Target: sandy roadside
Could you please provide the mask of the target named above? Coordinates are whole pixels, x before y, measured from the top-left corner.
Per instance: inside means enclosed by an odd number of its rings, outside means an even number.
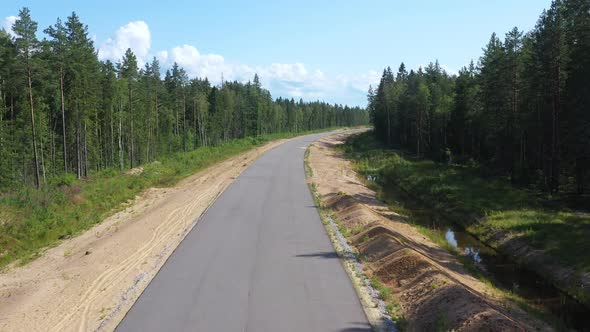
[[[40,258],[23,267],[10,268],[0,274],[0,331],[78,331],[113,330],[177,246],[194,225],[198,218],[241,172],[260,155],[286,141],[278,140],[231,158],[185,179],[172,188],[150,188],[130,202],[124,210],[115,214],[81,235],[63,242],[59,245],[46,251]]]
[[[343,143],[349,134],[336,134],[324,138],[309,146],[308,163],[313,173],[308,180],[314,184],[320,198],[325,206],[348,229],[360,228],[359,234],[348,238],[349,244],[357,249],[360,257],[365,257],[363,261],[365,273],[371,276],[375,275],[386,280],[385,284],[393,289],[394,294],[398,297],[403,312],[410,325],[409,330],[430,330],[429,322],[437,322],[439,314],[444,313],[450,323],[457,323],[452,329],[469,331],[484,330],[490,326],[494,326],[493,330],[529,330],[550,331],[550,328],[503,298],[500,294],[469,274],[454,256],[421,234],[406,221],[404,217],[392,211],[382,202],[378,200],[376,192],[366,187],[360,180],[351,163],[334,147]],[[369,252],[382,255],[373,260]],[[411,261],[405,266],[404,261]]]

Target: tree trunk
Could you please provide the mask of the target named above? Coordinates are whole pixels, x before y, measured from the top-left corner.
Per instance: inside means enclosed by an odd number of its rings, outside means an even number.
[[[109,162],[110,167],[114,167],[114,132],[113,117],[114,113],[112,104],[111,103],[110,112],[110,116],[109,120],[110,124],[110,149],[109,153],[110,157],[110,164]]]
[[[12,147],[13,153],[15,156],[17,152],[16,149],[16,127],[15,125],[12,126],[11,137],[13,138],[11,144],[12,142]],[[11,93],[10,103],[12,104],[10,106],[11,120],[14,124],[14,97]],[[15,157],[12,161],[11,165],[11,169],[17,170]]]
[[[124,161],[122,143],[122,101],[120,98],[119,113],[119,118],[118,129],[119,133],[118,138],[119,160],[120,164],[120,169],[123,170],[124,168]]]
[[[197,104],[196,99],[197,98],[193,99],[193,118],[194,136],[195,134],[194,143],[194,148],[196,149],[198,146],[199,135],[199,131],[197,125]]]
[[[33,145],[34,157],[35,169],[36,183],[37,189],[40,189],[41,185],[40,177],[37,145],[37,141],[35,125],[34,108],[33,98],[32,83],[32,77],[31,68],[29,64],[27,68],[28,78],[29,98],[30,106],[31,122],[31,126]]]
[[[512,113],[509,119],[510,122],[508,126],[509,130],[509,137],[508,135],[509,142],[513,142],[516,138],[515,130],[514,128],[518,118],[518,88],[517,84],[518,80],[517,66],[515,62],[513,65],[512,100]],[[510,177],[512,183],[516,182],[516,174],[515,176],[516,169],[515,164],[516,160],[520,158],[515,156],[517,154],[515,144],[510,144],[509,166],[510,170]]]
[[[150,159],[150,154],[152,149],[151,146],[152,135],[152,131],[151,118],[149,122],[148,120],[148,135],[146,145],[147,143],[146,150],[146,162],[150,162],[151,158]]]
[[[130,86],[129,87],[129,106],[130,126],[130,168],[134,168],[134,120],[132,106],[132,90]]]
[[[80,116],[79,103],[80,102],[76,101],[76,138],[77,170],[77,177],[79,180],[82,176],[82,162],[81,141],[81,123]]]
[[[98,160],[95,161],[96,166],[96,170],[99,171],[103,166],[103,149],[104,145],[102,139],[102,132],[100,127],[100,123],[98,113],[98,108],[95,108],[95,135],[97,152],[96,155]]]
[[[155,141],[154,158],[157,158],[159,151],[160,146],[159,127],[159,118],[158,99],[158,95],[156,90],[155,97],[155,113],[156,117],[155,126]]]
[[[559,146],[559,115],[561,107],[561,66],[559,57],[557,57],[555,67],[553,87],[552,119],[551,151],[550,176],[550,190],[551,194],[556,194],[559,189],[559,161],[560,157]]]
[[[389,107],[386,108],[387,118],[387,144],[390,145],[391,145],[391,124]]]
[[[184,91],[183,93],[183,135],[183,151],[187,152],[186,143],[186,136],[187,132],[186,127],[187,127],[186,122],[186,99]]]
[[[178,103],[176,103],[175,112],[175,133],[177,137],[179,134],[179,113],[178,108],[179,110]],[[178,97],[177,93],[176,96],[177,97]]]
[[[40,150],[40,159],[41,175],[43,180],[43,184],[46,185],[47,182],[46,177],[46,172],[44,156],[44,149],[43,138],[41,137],[39,138]]]
[[[83,133],[84,151],[83,149],[84,157],[84,166],[83,171],[84,169],[84,177],[88,177],[88,157],[87,138],[87,121],[88,120],[84,119],[84,129]]]
[[[64,89],[64,80],[63,67],[60,67],[60,97],[61,105],[62,125],[63,147],[63,152],[64,172],[66,173],[68,172],[67,165],[67,150],[66,127],[65,112]]]
[[[418,108],[417,110],[416,119],[416,153],[419,158],[420,156],[420,146],[421,126],[421,112]]]

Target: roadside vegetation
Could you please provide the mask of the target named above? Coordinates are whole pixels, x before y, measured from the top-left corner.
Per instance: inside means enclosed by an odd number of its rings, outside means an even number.
[[[521,190],[510,190],[510,184],[549,198],[557,205],[567,205],[576,209],[588,209],[590,180],[590,102],[587,79],[590,75],[590,37],[590,2],[583,0],[554,0],[549,7],[541,13],[534,28],[527,32],[514,28],[502,36],[493,32],[479,59],[460,70],[457,74],[447,73],[436,60],[423,68],[409,69],[402,62],[396,74],[390,67],[385,68],[378,86],[369,90],[368,107],[376,137],[389,147],[403,149],[414,156],[453,164],[444,168],[427,161],[412,163],[410,168],[422,175],[420,179],[407,179],[416,186],[426,187],[437,178],[443,178],[440,184],[449,183],[450,188],[436,188],[455,199],[463,199],[468,209],[478,212],[527,208],[538,210],[529,202],[532,196]],[[542,224],[555,223],[571,224],[576,222],[575,216],[520,212],[515,216],[501,216],[494,224],[524,232],[530,227],[535,228],[533,220],[542,219]],[[392,160],[391,175],[404,178],[407,166],[402,160]],[[463,183],[472,191],[481,188],[474,199],[467,199],[463,187],[453,188],[455,182]],[[541,238],[531,238],[532,242],[547,240],[542,230],[532,230]],[[492,181],[493,185],[481,186],[490,179],[504,178],[510,181]],[[517,226],[508,220],[521,219]]]
[[[364,133],[349,140],[344,148],[348,154],[357,164],[357,168],[362,174],[376,179],[384,188],[395,186],[424,203],[434,210],[448,217],[485,242],[494,245],[492,236],[499,231],[522,240],[556,258],[564,264],[582,272],[590,272],[590,245],[587,239],[587,231],[590,227],[590,215],[570,211],[566,208],[556,209],[554,205],[546,206],[543,198],[533,192],[513,187],[507,178],[482,176],[481,169],[475,165],[461,165],[435,162],[430,160],[418,160],[399,151],[388,149],[373,137],[373,133]]]
[[[292,133],[282,133],[254,138],[236,139],[218,146],[202,147],[192,151],[172,154],[130,171],[122,171],[114,169],[105,169],[79,180],[72,174],[52,178],[49,184],[39,190],[26,186],[0,195],[0,268],[20,258],[23,265],[38,256],[42,248],[54,245],[91,227],[124,206],[124,204],[147,188],[171,186],[180,180],[223,160],[261,145],[271,140],[296,136]]]
[[[589,215],[570,211],[564,207],[560,209],[553,203],[547,206],[546,197],[534,192],[513,187],[508,179],[500,177],[491,178],[475,165],[460,165],[417,159],[412,155],[399,150],[391,149],[376,139],[371,131],[349,138],[341,148],[353,162],[356,169],[378,193],[379,197],[398,213],[409,215],[403,203],[387,193],[391,190],[401,191],[403,196],[417,202],[422,206],[459,225],[485,243],[501,251],[493,236],[499,232],[506,236],[520,240],[558,260],[563,265],[581,273],[590,272],[590,258],[587,254],[590,247],[585,237],[590,226]],[[558,330],[567,330],[563,322],[555,316],[533,305],[513,291],[497,287],[494,277],[482,272],[472,259],[461,254],[444,236],[441,232],[420,224],[413,224],[420,232],[454,255],[469,272],[504,298],[517,304],[528,312],[545,321]],[[574,289],[567,289],[569,293],[584,301],[583,295]]]
[[[590,172],[590,121],[588,84],[590,41],[590,2],[582,0],[554,0],[540,15],[535,27],[528,32],[513,28],[504,35],[493,32],[480,57],[454,74],[447,72],[436,60],[423,68],[409,69],[402,62],[396,72],[386,66],[378,85],[368,90],[368,108],[376,140],[384,145],[359,158],[360,166],[368,176],[374,177],[387,191],[392,185],[439,214],[459,224],[478,239],[506,254],[585,304],[590,306],[590,244],[587,240],[590,228]],[[366,149],[376,142],[357,142]]]
[[[178,152],[188,152],[201,147],[221,145],[235,139],[288,132],[297,133],[334,127],[363,125],[368,123],[368,114],[364,108],[342,105],[272,97],[255,73],[249,82],[226,81],[214,85],[205,77],[191,77],[177,62],[164,69],[155,57],[145,64],[129,48],[120,59],[100,61],[88,28],[75,12],[63,20],[58,18],[54,25],[40,28],[27,7],[20,9],[10,33],[0,28],[0,157],[0,193],[24,186],[40,188],[51,185],[52,179],[57,177],[81,179],[95,172],[111,169],[132,169]]]
[[[385,312],[380,313],[386,320],[390,320],[394,322],[397,329],[401,331],[405,326],[405,319],[400,305],[390,289],[383,285],[376,278],[368,279],[364,272],[356,267],[355,261],[362,261],[357,252],[347,253],[340,242],[336,234],[338,231],[342,237],[346,238],[351,234],[351,230],[345,227],[342,223],[325,205],[318,191],[317,183],[313,182],[308,182],[309,188],[316,207],[334,248],[342,261],[344,262],[343,266],[349,275],[363,306],[372,305],[362,300],[362,296],[363,288],[367,287],[366,282],[377,292],[379,297],[385,304]],[[305,153],[304,160],[304,165],[307,179],[311,178],[315,175],[309,161],[310,149],[308,148]],[[379,322],[370,320],[374,328],[381,330],[388,331],[387,327],[379,324],[384,324],[384,320]]]
[[[144,65],[129,48],[120,59],[101,61],[87,27],[76,12],[48,27],[40,27],[27,7],[21,9],[11,28],[12,34],[0,28],[0,267],[21,258],[23,263],[36,255],[40,249],[88,228],[101,220],[114,209],[149,186],[166,186],[211,164],[275,138],[292,136],[315,130],[368,124],[368,114],[365,108],[281,98],[274,99],[255,73],[248,83],[223,81],[214,86],[206,77],[191,77],[176,63],[164,69],[155,57]]]
[[[423,227],[417,232],[413,228],[387,218],[398,219],[392,214],[386,213],[380,200],[389,193],[379,192],[383,185],[372,173],[363,173],[367,178],[366,184],[376,190],[377,196],[354,179],[354,169],[358,164],[346,162],[347,156],[331,149],[349,150],[350,143],[355,141],[339,135],[322,140],[311,147],[310,165],[313,169],[314,178],[310,188],[316,197],[321,193],[322,210],[330,212],[330,227],[341,237],[345,237],[357,260],[362,263],[367,283],[374,290],[370,293],[379,300],[376,305],[394,321],[396,330],[403,330],[408,325],[409,329],[428,330],[447,330],[468,324],[482,327],[493,321],[492,327],[509,330],[518,326],[528,331],[547,325],[540,321],[548,321],[546,312],[539,310],[510,292],[484,285],[493,285],[470,259],[446,241],[443,233]],[[425,208],[409,206],[401,213],[414,221],[414,212]],[[426,237],[431,238],[442,247],[448,249],[457,259],[442,251]],[[472,271],[483,283],[474,282],[467,270]],[[448,303],[436,309],[431,306],[435,303]],[[477,290],[476,292],[466,291],[466,286]],[[382,148],[381,144],[372,139],[376,146]],[[482,316],[474,313],[479,311],[487,313]],[[499,318],[494,321],[488,314]],[[465,264],[467,269],[462,269],[460,264]],[[395,206],[391,211],[400,212]],[[406,201],[400,201],[400,205],[405,205]]]

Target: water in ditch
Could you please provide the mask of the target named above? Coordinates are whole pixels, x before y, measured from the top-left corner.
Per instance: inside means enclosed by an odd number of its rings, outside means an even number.
[[[450,244],[473,261],[478,268],[493,282],[496,287],[515,293],[525,300],[528,304],[550,313],[557,318],[569,329],[580,331],[590,331],[590,310],[575,299],[559,290],[541,276],[534,272],[516,263],[506,256],[499,253],[468,233],[460,226],[430,210],[418,205],[417,202],[402,192],[389,187],[383,194],[386,200],[400,204],[409,215],[412,222],[436,231]],[[377,180],[374,176],[366,179],[372,181]]]

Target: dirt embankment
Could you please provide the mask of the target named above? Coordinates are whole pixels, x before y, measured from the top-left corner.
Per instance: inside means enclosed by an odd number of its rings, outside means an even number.
[[[349,162],[333,146],[343,143],[346,133],[322,139],[310,147],[309,164],[313,172],[309,180],[315,184],[323,203],[352,235],[348,239],[351,245],[355,247],[369,277],[375,277],[392,290],[407,322],[407,329],[413,331],[447,330],[468,331],[495,330],[499,331],[550,330],[546,325],[538,321],[469,274],[455,257],[422,235],[400,216],[376,199],[376,193],[365,186],[359,181]]]
[[[587,307],[590,307],[590,272],[585,272],[565,264],[544,250],[536,248],[523,239],[505,230],[495,230],[486,223],[486,217],[467,212],[453,206],[449,208],[434,210],[437,214],[462,225],[464,229],[481,242],[508,257],[515,262],[543,277],[555,287],[580,302]],[[398,185],[398,189],[411,198],[419,201],[421,205],[428,205],[428,201],[433,201],[415,195],[410,191]],[[478,230],[474,232],[469,230],[472,225],[477,225]]]
[[[128,204],[127,208],[77,237],[63,242],[56,247],[49,249],[38,259],[23,267],[10,267],[0,273],[0,331],[78,331],[113,330],[177,246],[194,225],[197,219],[229,184],[253,161],[263,153],[283,143],[285,139],[272,142],[208,168],[182,181],[174,188],[151,188]],[[127,176],[137,176],[132,172]]]
[[[535,248],[524,241],[510,234],[506,231],[494,231],[488,227],[482,226],[488,229],[489,236],[484,237],[475,235],[479,240],[509,257],[520,264],[542,276],[560,290],[576,299],[587,307],[590,307],[590,272],[583,272],[567,266],[560,262],[545,251]]]

